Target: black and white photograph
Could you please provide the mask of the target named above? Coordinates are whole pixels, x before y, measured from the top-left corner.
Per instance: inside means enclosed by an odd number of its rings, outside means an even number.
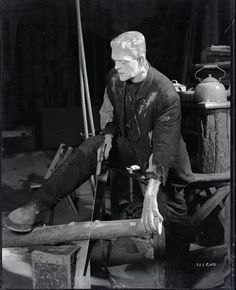
[[[235,206],[235,0],[0,0],[1,136],[1,214],[2,248],[1,289],[214,289],[235,290],[235,232],[234,228]]]

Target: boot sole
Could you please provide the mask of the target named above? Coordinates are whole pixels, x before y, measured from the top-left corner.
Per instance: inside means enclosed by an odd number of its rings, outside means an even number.
[[[42,220],[40,215],[38,217],[33,225],[19,224],[18,224],[13,221],[8,217],[6,220],[5,227],[10,230],[16,232],[22,233],[26,233],[30,232],[35,228],[39,226],[45,225],[51,225],[52,223],[53,211],[48,209],[46,214],[44,213]]]
[[[8,229],[15,232],[25,233],[30,232],[35,228],[35,226],[23,225],[17,224],[12,221],[9,218],[6,220],[5,227]]]

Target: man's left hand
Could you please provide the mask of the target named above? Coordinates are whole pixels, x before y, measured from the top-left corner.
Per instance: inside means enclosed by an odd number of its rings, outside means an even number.
[[[148,183],[145,193],[142,212],[141,221],[143,224],[147,233],[152,234],[150,233],[156,232],[160,235],[161,235],[163,218],[160,213],[158,207],[157,197],[161,183],[162,182],[157,179],[153,179],[151,178]],[[152,169],[149,163],[149,170],[153,170]],[[150,164],[152,159],[152,154],[150,160]]]
[[[150,234],[154,232],[157,232],[160,236],[162,231],[162,226],[163,218],[159,211],[158,206],[157,200],[156,196],[145,196],[143,204],[143,208],[142,212],[141,221],[142,222],[147,233]]]

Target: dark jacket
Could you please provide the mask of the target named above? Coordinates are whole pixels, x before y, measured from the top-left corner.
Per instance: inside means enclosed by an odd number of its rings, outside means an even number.
[[[181,117],[180,98],[170,80],[157,70],[150,66],[147,75],[140,88],[135,103],[135,113],[129,122],[129,136],[136,152],[139,164],[144,171],[147,168],[150,155],[153,153],[152,165],[157,175],[161,175],[163,184],[165,185],[168,177],[173,181],[188,183],[192,178],[192,173],[187,152],[180,132],[181,122]],[[126,82],[120,81],[116,71],[112,70],[109,75],[106,89],[108,98],[113,108],[112,120],[106,124],[103,133],[119,134],[124,136],[125,131],[124,114],[125,110],[124,103],[126,86]]]

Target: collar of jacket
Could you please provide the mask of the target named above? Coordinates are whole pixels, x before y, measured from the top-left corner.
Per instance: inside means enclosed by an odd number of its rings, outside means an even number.
[[[152,82],[154,77],[154,73],[151,66],[150,65],[149,63],[149,67],[146,78],[144,80],[138,92],[137,98],[138,100],[141,99],[145,98],[145,97],[150,86]]]

